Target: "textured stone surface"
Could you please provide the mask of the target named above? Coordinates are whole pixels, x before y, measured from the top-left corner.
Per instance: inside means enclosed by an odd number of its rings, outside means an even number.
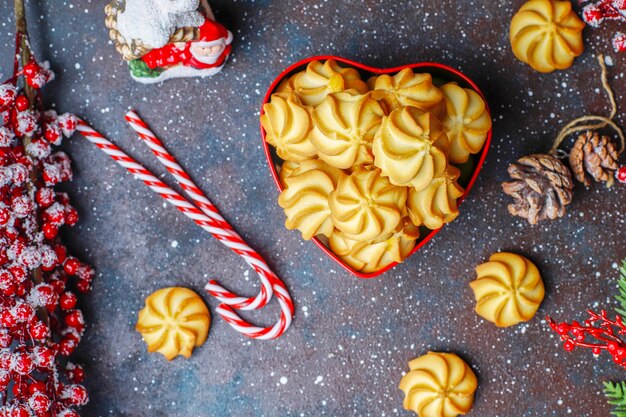
[[[372,416],[411,415],[402,410],[402,393],[396,388],[409,360],[430,350],[455,351],[470,362],[480,382],[472,417],[601,416],[610,412],[601,395],[601,381],[626,377],[605,355],[595,360],[588,350],[565,353],[542,319],[547,313],[558,319],[583,318],[581,311],[609,303],[615,291],[616,262],[625,255],[625,186],[578,188],[566,218],[533,228],[507,214],[508,198],[499,190],[509,162],[524,154],[547,150],[561,125],[582,112],[605,113],[605,99],[601,92],[594,53],[609,53],[615,65],[609,68],[619,103],[624,103],[626,55],[615,56],[608,41],[618,24],[585,31],[586,51],[570,70],[542,76],[514,59],[507,41],[509,19],[522,1],[433,0],[415,1],[327,1],[213,0],[216,15],[236,34],[232,58],[221,75],[206,80],[177,80],[150,87],[134,83],[108,40],[103,21],[103,1],[34,1],[29,2],[33,43],[40,57],[49,60],[59,79],[44,94],[59,110],[76,112],[157,173],[165,172],[123,122],[124,111],[135,107],[242,235],[259,250],[287,283],[297,304],[297,315],[290,332],[275,342],[247,341],[216,316],[207,343],[188,360],[166,361],[158,355],[149,355],[133,324],[147,294],[169,285],[186,285],[200,292],[208,278],[217,278],[232,288],[252,295],[258,286],[244,263],[77,135],[65,145],[75,161],[76,179],[67,189],[82,215],[80,224],[65,234],[73,250],[99,270],[92,294],[82,301],[89,326],[77,356],[85,363],[91,399],[84,416]],[[297,233],[284,230],[284,216],[276,201],[278,196],[264,159],[258,128],[258,110],[267,86],[285,66],[308,55],[328,54],[342,55],[378,67],[428,60],[443,62],[467,72],[487,94],[495,122],[493,146],[482,173],[457,220],[445,228],[425,249],[379,279],[361,281],[347,274]],[[473,268],[498,249],[523,253],[539,265],[548,292],[535,320],[503,331],[477,317],[468,283],[474,278]],[[13,40],[12,1],[0,0],[0,74],[9,75]],[[278,316],[275,304],[248,317],[269,325]],[[202,294],[212,310],[217,302]]]

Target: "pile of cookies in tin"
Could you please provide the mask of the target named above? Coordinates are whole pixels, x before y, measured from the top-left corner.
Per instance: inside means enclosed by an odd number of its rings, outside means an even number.
[[[458,216],[457,202],[465,190],[457,183],[460,173],[456,165],[466,164],[471,155],[481,151],[491,127],[491,120],[484,101],[476,91],[451,83],[435,86],[431,74],[415,72],[408,68],[393,75],[374,76],[365,82],[356,68],[342,67],[334,60],[310,62],[306,68],[283,81],[264,105],[261,120],[266,139],[283,162],[280,168],[280,178],[284,188],[278,200],[286,215],[286,228],[300,230],[304,239],[319,238],[350,267],[364,273],[375,272],[395,262],[402,262],[411,252],[422,233],[439,228]]]

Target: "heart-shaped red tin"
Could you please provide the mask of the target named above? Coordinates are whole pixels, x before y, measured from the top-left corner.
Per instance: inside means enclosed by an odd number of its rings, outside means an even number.
[[[471,79],[459,71],[444,64],[429,62],[417,63],[386,69],[373,68],[351,60],[334,56],[313,56],[293,64],[283,71],[274,81],[269,88],[263,101],[263,105],[269,102],[273,93],[281,82],[295,73],[305,69],[310,62],[315,60],[324,61],[332,59],[345,66],[354,68],[361,72],[365,80],[368,76],[395,73],[407,68],[432,74],[434,79],[438,78],[446,82],[451,81],[457,82],[460,86],[473,89],[486,101],[483,93]],[[468,194],[479,174],[491,143],[492,133],[490,129],[483,147],[479,153],[473,156],[473,170],[468,180],[463,184],[465,191],[459,201],[459,205]],[[364,273],[354,270],[335,254],[317,238],[312,238],[313,242],[325,253],[346,270],[360,278],[376,278],[394,267],[398,263],[393,263],[373,273]],[[279,191],[283,191],[276,165],[283,162],[274,151],[272,146],[265,141],[265,131],[261,125],[261,132],[266,158],[275,183]],[[416,246],[407,257],[407,259],[417,252],[433,238],[441,229],[431,231],[417,242]],[[485,108],[490,115],[488,104]],[[263,114],[263,107],[260,112]]]

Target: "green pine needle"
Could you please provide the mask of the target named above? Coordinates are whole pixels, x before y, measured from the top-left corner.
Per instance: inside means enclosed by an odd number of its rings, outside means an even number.
[[[616,308],[616,312],[621,316],[624,322],[626,322],[626,257],[622,262],[620,269],[619,267],[620,276],[618,280],[619,291],[619,295],[614,298],[620,303],[620,307]]]
[[[626,380],[618,383],[608,382],[604,382],[604,394],[608,400],[608,403],[614,406],[611,415],[618,417],[626,417]]]

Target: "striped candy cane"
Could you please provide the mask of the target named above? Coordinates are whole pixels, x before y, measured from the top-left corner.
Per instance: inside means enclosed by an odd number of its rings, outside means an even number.
[[[218,238],[221,242],[239,239],[240,245],[231,247],[238,253],[245,248],[249,248],[245,243],[219,214],[215,208],[212,216],[207,215],[159,179],[82,120],[79,119],[77,130],[90,141],[149,187],[201,227]],[[293,302],[283,282],[268,268],[269,274],[263,276],[276,294],[281,310],[281,317],[275,325],[264,328],[254,326],[244,320],[233,310],[238,307],[236,302],[231,305],[221,302],[216,311],[222,317],[236,330],[249,337],[264,340],[280,337],[290,326],[294,312]],[[260,293],[265,293],[265,297],[260,295],[252,298],[260,301],[247,302],[248,298],[240,297],[223,290],[230,295],[223,296],[230,301],[237,297],[242,303],[239,309],[248,309],[259,308],[267,303],[271,297],[271,292],[262,289]],[[259,273],[258,262],[249,262],[249,264]],[[258,259],[265,264],[261,257],[257,254]],[[222,296],[222,292],[217,291],[218,296]],[[250,258],[257,259],[251,254]],[[252,307],[255,302],[257,307]]]
[[[206,287],[207,291],[221,302],[230,305],[235,309],[250,310],[262,307],[270,301],[273,291],[271,280],[277,278],[263,259],[258,253],[249,247],[219,213],[217,209],[196,185],[176,160],[165,148],[161,142],[142,119],[133,111],[129,111],[125,117],[132,128],[155,155],[160,163],[164,165],[199,209],[209,217],[216,221],[222,229],[219,233],[211,232],[215,238],[241,256],[257,273],[261,281],[261,291],[257,296],[248,298],[241,297],[225,289],[214,280],[209,281]]]

